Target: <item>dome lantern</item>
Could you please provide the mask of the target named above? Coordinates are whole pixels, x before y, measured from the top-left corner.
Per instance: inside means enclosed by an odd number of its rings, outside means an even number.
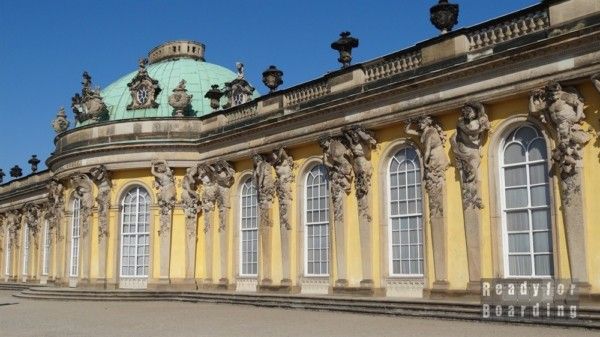
[[[200,61],[204,61],[205,45],[199,42],[188,40],[179,40],[175,41],[171,41],[160,45],[152,49],[148,54],[149,65],[158,62],[169,59],[184,58],[189,58]]]

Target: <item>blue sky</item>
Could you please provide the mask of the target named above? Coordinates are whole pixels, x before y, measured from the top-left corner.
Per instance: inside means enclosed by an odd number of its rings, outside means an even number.
[[[85,1],[66,0],[54,1],[20,1],[0,0],[0,166],[6,174],[16,163],[30,173],[27,161],[33,153],[44,161],[54,149],[54,131],[49,126],[59,106],[65,106],[71,120],[70,98],[80,89],[81,74],[84,69],[92,75],[94,84],[103,88],[123,75],[136,69],[137,60],[155,46],[168,40],[189,39],[200,41],[207,45],[206,60],[235,70],[235,61],[244,62],[247,77],[261,93],[267,92],[261,82],[261,72],[272,63],[285,72],[283,88],[304,82],[338,68],[337,55],[329,46],[344,29],[360,39],[360,47],[353,52],[355,62],[366,61],[407,47],[438,35],[437,30],[430,24],[428,10],[437,1],[379,0],[363,1],[315,0],[293,1],[284,0],[242,1],[119,0]],[[461,5],[458,28],[468,26],[538,3],[538,0],[509,0],[497,1],[453,0]]]

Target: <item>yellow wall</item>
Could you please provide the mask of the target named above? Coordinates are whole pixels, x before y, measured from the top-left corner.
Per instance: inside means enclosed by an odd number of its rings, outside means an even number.
[[[493,128],[484,141],[480,171],[480,185],[484,207],[481,211],[481,245],[482,277],[499,277],[498,265],[503,261],[495,261],[497,245],[493,244],[497,231],[493,227],[491,210],[496,198],[490,195],[495,177],[490,176],[491,157],[496,148],[490,148],[499,126],[509,118],[519,114],[526,115],[528,110],[528,97],[524,95],[500,102],[486,103],[486,109]],[[388,216],[381,210],[385,205],[384,190],[386,175],[380,175],[381,169],[389,164],[389,153],[384,159],[383,155],[401,139],[409,139],[417,145],[419,140],[404,133],[404,124],[398,123],[374,131],[379,144],[372,154],[373,171],[371,197],[372,220],[373,276],[376,287],[383,287],[387,264],[382,253],[382,241],[388,236],[382,232]],[[446,152],[452,164],[446,172],[446,195],[445,212],[447,227],[447,248],[448,278],[451,289],[465,289],[468,282],[468,270],[460,184],[450,143],[446,141]],[[587,263],[593,292],[600,293],[600,226],[595,226],[594,219],[600,218],[600,208],[595,206],[595,194],[600,186],[600,144],[595,137],[584,149],[584,188],[588,259]],[[110,214],[107,267],[107,277],[116,281],[118,274],[118,238],[120,218],[119,205],[124,192],[138,183],[148,189],[153,198],[154,205],[156,201],[155,191],[152,186],[154,180],[148,168],[113,172],[113,186]],[[288,153],[294,158],[296,182],[292,189],[293,202],[291,220],[291,276],[295,285],[299,281],[303,250],[299,229],[302,212],[298,198],[303,193],[297,189],[306,176],[300,170],[309,158],[322,155],[321,148],[315,143],[289,148]],[[353,191],[345,200],[345,210],[346,240],[345,244],[348,278],[351,286],[357,286],[362,279],[357,204]],[[228,278],[232,284],[238,272],[236,268],[239,257],[238,217],[240,180],[242,175],[253,169],[250,158],[233,163],[237,172],[236,181],[231,191],[231,209],[229,213],[228,242]],[[186,239],[185,216],[179,205],[173,215],[170,274],[171,280],[181,280],[185,278]],[[564,223],[561,210],[561,200],[557,177],[552,177],[556,245],[557,277],[568,278],[570,274]],[[70,231],[70,219],[66,216],[61,227],[63,239],[54,249],[50,275],[55,275],[61,265],[64,276],[68,275],[68,263]],[[586,126],[600,131],[598,119],[600,107],[600,95],[589,82],[578,87],[585,99],[587,106]],[[279,235],[280,227],[276,197],[272,209],[272,276],[276,285],[282,277]],[[158,236],[159,216],[157,207],[152,206],[152,278],[158,278],[160,267],[160,241]],[[204,214],[200,213],[198,220],[196,266],[196,279],[206,278],[204,250]],[[98,216],[94,214],[91,229],[91,279],[98,278]],[[218,225],[218,210],[213,211],[213,280],[217,281],[220,276]],[[426,259],[426,286],[431,287],[434,279],[430,224],[426,223],[425,249]],[[458,110],[450,110],[438,117],[449,140],[455,132]],[[184,168],[176,168],[175,173],[178,199],[181,192],[180,182],[185,172]],[[13,254],[13,272],[20,276],[21,267],[17,265],[22,254]],[[336,260],[330,262],[332,282],[337,279]],[[31,267],[40,270],[38,260],[30,258]],[[4,243],[0,265],[3,269]],[[423,211],[426,219],[428,212],[426,206]],[[70,208],[70,201],[67,197],[67,207]],[[72,192],[69,187],[66,196]],[[496,238],[499,244],[502,238]]]

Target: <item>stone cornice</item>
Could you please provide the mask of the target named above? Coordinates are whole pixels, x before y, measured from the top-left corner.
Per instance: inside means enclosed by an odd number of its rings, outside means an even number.
[[[221,155],[235,156],[227,159],[237,159],[263,147],[267,150],[271,147],[281,145],[294,145],[314,141],[321,133],[337,133],[346,124],[360,122],[372,128],[400,121],[426,112],[433,115],[459,107],[468,100],[475,98],[487,102],[523,94],[551,78],[561,80],[586,79],[600,68],[590,57],[569,67],[548,65],[575,56],[584,58],[597,52],[596,42],[600,37],[600,32],[596,26],[550,38],[519,48],[468,62],[464,60],[448,67],[432,70],[414,77],[401,77],[378,86],[367,84],[355,89],[349,89],[337,95],[332,94],[299,106],[297,110],[276,109],[257,118],[230,125],[224,123],[219,127],[202,132],[191,132],[180,137],[169,129],[180,120],[162,120],[134,121],[130,123],[164,123],[163,128],[170,131],[135,135],[137,141],[109,142],[105,139],[97,138],[98,144],[84,146],[57,154],[48,162],[61,171],[60,167],[75,160],[102,153],[111,154],[127,151],[144,152],[177,151],[198,160],[214,158],[207,151],[216,150],[231,142],[244,142],[229,152],[225,147]],[[526,76],[518,75],[519,70],[528,70],[533,67],[548,68]],[[487,87],[480,85],[472,87],[476,83],[494,79],[494,84]],[[298,124],[303,134],[297,136],[295,130],[289,129]],[[185,167],[184,162],[173,163],[173,167]],[[196,120],[199,130],[207,126]],[[152,130],[160,130],[161,126],[153,126]],[[278,137],[276,131],[286,133]],[[311,124],[311,129],[304,128]]]

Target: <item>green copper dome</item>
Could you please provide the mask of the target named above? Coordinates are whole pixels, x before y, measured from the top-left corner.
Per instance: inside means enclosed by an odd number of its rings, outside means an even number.
[[[198,117],[209,114],[214,111],[210,106],[210,101],[205,96],[206,92],[210,90],[212,85],[218,85],[222,89],[225,82],[231,82],[239,75],[224,67],[214,64],[204,62],[204,45],[191,41],[173,41],[155,48],[149,53],[150,63],[146,67],[147,73],[152,79],[157,81],[160,91],[155,100],[159,107],[142,109],[126,109],[132,102],[131,92],[128,85],[137,74],[138,70],[129,73],[101,90],[100,94],[109,114],[103,120],[111,121],[136,118],[170,117],[174,116],[174,108],[169,105],[169,97],[182,80],[186,80],[185,87],[188,95],[193,95],[187,115]],[[187,52],[176,50],[175,47],[185,47],[194,45],[194,54],[187,48]],[[89,124],[93,121],[87,120],[82,123],[77,123],[78,126]],[[226,103],[227,99],[222,96],[221,104]],[[256,98],[259,94],[255,91],[251,98]]]

